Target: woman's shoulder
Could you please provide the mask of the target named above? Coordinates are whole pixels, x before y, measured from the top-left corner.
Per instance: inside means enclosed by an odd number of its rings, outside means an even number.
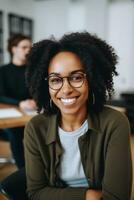
[[[96,113],[92,113],[91,118],[91,123],[95,129],[100,130],[98,131],[104,132],[104,130],[105,130],[119,126],[129,127],[129,122],[127,116],[123,113],[110,106],[105,105],[101,111],[102,112]]]
[[[128,123],[126,124],[130,123],[128,121],[128,119],[124,111],[122,112],[123,111],[119,111],[118,107],[116,110],[116,107],[108,106],[110,105],[105,105],[102,111],[99,116],[100,120],[100,122],[101,120],[103,124],[104,122],[109,123]]]
[[[31,119],[27,124],[27,126],[31,126],[36,128],[40,127],[44,127],[45,128],[49,126],[51,123],[51,126],[54,122],[55,123],[57,117],[55,116],[57,115],[49,115],[42,113],[43,114],[38,114],[31,118]]]
[[[99,136],[104,135],[107,137],[105,138],[111,137],[111,134],[116,133],[114,134],[121,135],[119,134],[125,135],[129,135],[130,131],[130,124],[126,115],[123,113],[113,108],[108,106],[104,106],[103,110],[99,113],[93,115],[92,121],[93,127],[99,132],[104,134],[99,134]]]
[[[113,117],[113,116],[118,118],[119,117],[124,117],[122,118],[126,117],[125,110],[126,109],[121,108],[123,109],[120,108],[119,110],[119,107],[109,105],[105,105],[102,111],[102,115],[108,115],[112,117]]]
[[[27,123],[27,124],[25,128],[24,137],[26,142],[27,140],[32,140],[38,142],[38,144],[41,144],[43,140],[44,142],[44,144],[48,144],[49,142],[54,140],[56,136],[57,124],[57,116],[55,115],[51,115],[39,114],[35,116]]]

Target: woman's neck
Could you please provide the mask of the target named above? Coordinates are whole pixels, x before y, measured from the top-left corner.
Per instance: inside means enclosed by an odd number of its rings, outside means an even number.
[[[63,115],[61,116],[60,127],[64,130],[70,132],[75,130],[79,128],[83,123],[86,119],[87,117],[87,113],[84,115],[73,116],[71,115],[72,116],[68,115]]]

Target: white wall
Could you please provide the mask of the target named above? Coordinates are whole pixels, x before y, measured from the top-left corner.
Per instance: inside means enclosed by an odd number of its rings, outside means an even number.
[[[98,36],[105,39],[106,37],[107,32],[107,28],[108,20],[107,22],[108,16],[108,0],[87,0],[86,3],[86,22],[87,30],[90,32],[96,33]]]
[[[86,8],[85,3],[82,2],[84,1],[79,1],[81,2],[74,3],[70,3],[68,10],[68,20],[67,27],[70,32],[75,31],[81,31],[86,29]]]
[[[110,44],[116,49],[117,53],[119,56],[119,60],[118,69],[119,75],[120,76],[115,79],[115,84],[116,90],[119,93],[126,90],[133,90],[134,88],[134,83],[133,79],[134,69],[133,67],[134,63],[134,16],[134,2],[120,2],[116,3],[112,3],[109,8],[109,18],[108,29],[108,33],[107,37]]]
[[[107,30],[107,6],[108,8],[107,0],[101,0],[101,4],[100,5],[100,0],[81,0],[81,1],[70,3],[68,14],[69,15],[68,22],[68,29],[71,31],[79,31],[86,30],[92,33],[96,33],[99,37],[104,38],[105,38]]]
[[[101,0],[101,4],[100,5],[100,0],[88,0],[74,1],[74,2],[70,0],[54,0],[50,1],[43,1],[34,3],[35,9],[35,41],[43,38],[48,37],[53,34],[57,37],[61,36],[62,35],[66,32],[87,30],[91,32],[96,33],[101,37],[105,37],[106,32],[107,12],[107,0]]]
[[[127,89],[134,89],[133,78],[134,71],[133,68],[134,36],[134,2],[128,1],[129,2],[123,1],[110,3],[108,6],[108,0],[99,0],[81,0],[77,1],[65,0],[38,1],[30,0],[0,0],[0,10],[4,10],[4,37],[5,59],[5,63],[8,60],[6,48],[6,41],[8,37],[7,22],[7,13],[12,12],[29,17],[34,19],[34,42],[38,41],[42,39],[47,38],[51,35],[58,37],[62,35],[67,32],[74,31],[79,31],[86,30],[90,32],[95,33],[102,38],[106,39],[116,50],[119,57],[119,63],[118,67],[119,77],[115,79],[115,85],[117,93]]]
[[[8,13],[13,13],[23,16],[25,16],[30,18],[34,18],[33,5],[33,0],[22,0],[24,1],[20,0],[0,0],[0,10],[2,10],[4,14],[4,36],[3,34],[4,38],[4,42],[3,40],[4,46],[4,61],[7,62],[8,62],[9,58],[9,54],[8,54],[6,49],[7,47],[7,40],[9,36],[8,35]]]
[[[61,36],[63,33],[67,31],[67,21],[68,5],[68,1],[66,0],[53,0],[51,1],[42,1],[38,2],[38,1],[34,3],[34,7],[35,11],[34,16],[35,14],[35,41],[49,37],[50,35],[54,35],[57,37]]]
[[[8,60],[8,54],[6,49],[8,34],[7,13],[12,12],[24,16],[26,16],[34,19],[34,42],[48,37],[52,35],[59,37],[67,32],[74,31],[80,31],[85,30],[89,31],[93,33],[97,33],[99,36],[104,38],[106,34],[107,9],[106,8],[107,4],[107,0],[101,0],[101,5],[99,0],[76,0],[78,1],[64,0],[39,1],[29,0],[0,0],[0,10],[4,10],[4,53],[5,51],[4,58],[5,62],[9,61]]]

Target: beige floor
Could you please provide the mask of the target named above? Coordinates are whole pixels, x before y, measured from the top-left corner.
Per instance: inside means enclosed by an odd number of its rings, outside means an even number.
[[[16,170],[17,170],[16,166],[12,164],[9,164],[5,165],[0,165],[0,181],[7,176]],[[9,143],[5,142],[0,142],[0,157],[1,155],[5,156],[9,156],[11,154],[9,146]],[[131,138],[132,153],[133,163],[133,170],[134,168],[134,133]],[[132,196],[133,196],[132,200],[134,200],[134,181],[133,183],[132,192]],[[6,198],[1,195],[0,196],[0,200],[6,200]],[[133,181],[134,179],[134,171],[133,173]]]

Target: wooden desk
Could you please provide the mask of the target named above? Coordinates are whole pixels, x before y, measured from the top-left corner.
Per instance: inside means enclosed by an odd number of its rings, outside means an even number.
[[[16,106],[11,105],[3,104],[0,103],[0,108],[15,108],[23,114],[21,117],[11,118],[6,118],[0,119],[0,129],[9,128],[24,126],[25,126],[25,124],[34,116],[28,115],[26,114],[22,111]]]
[[[9,128],[24,126],[25,126],[26,123],[33,117],[32,115],[28,115],[26,114],[22,111],[16,106],[11,105],[3,104],[0,103],[0,108],[15,108],[24,115],[21,115],[23,116],[12,118],[4,118],[2,119],[1,117],[0,122],[0,129]],[[5,157],[1,157],[0,155],[0,164],[11,163],[13,163],[13,161],[12,157],[7,158]]]

